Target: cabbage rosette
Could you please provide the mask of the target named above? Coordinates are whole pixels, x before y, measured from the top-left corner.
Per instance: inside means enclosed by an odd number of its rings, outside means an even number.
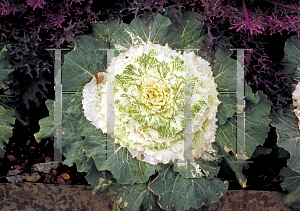
[[[230,58],[233,52],[226,49],[217,49],[213,57],[200,50],[196,54],[186,51],[180,52],[175,49],[189,49],[207,45],[209,37],[199,32],[205,29],[202,23],[202,16],[194,12],[183,11],[177,19],[171,11],[165,16],[158,14],[148,21],[146,16],[138,17],[128,25],[117,19],[92,24],[94,33],[73,39],[77,44],[74,50],[64,55],[61,78],[63,95],[62,100],[62,152],[65,157],[64,164],[71,166],[75,163],[79,172],[88,172],[86,179],[95,189],[92,193],[109,194],[114,202],[114,210],[134,211],[139,210],[188,210],[192,207],[198,208],[218,200],[227,190],[229,183],[216,178],[220,168],[219,163],[223,160],[230,166],[242,187],[246,187],[246,178],[243,174],[243,163],[230,163],[236,161],[237,147],[237,121],[236,108],[237,96],[236,91],[238,62]],[[258,145],[263,145],[269,131],[269,117],[271,104],[261,90],[254,93],[249,85],[245,82],[245,156],[250,158]],[[55,129],[54,116],[50,115],[39,121],[41,129],[36,135],[37,140],[54,136]],[[53,100],[48,99],[46,103],[49,113],[53,114]],[[119,50],[111,61],[113,49]],[[96,69],[99,73],[96,78],[94,76]],[[116,143],[111,142],[113,136]],[[114,154],[107,154],[113,150]],[[114,122],[113,128],[110,122]]]
[[[107,86],[114,86],[115,117],[114,122],[114,132],[115,142],[128,149],[132,156],[141,161],[152,164],[176,162],[184,160],[184,136],[185,122],[189,118],[185,118],[185,97],[188,91],[191,90],[192,143],[190,147],[193,159],[203,158],[207,160],[214,160],[215,155],[211,145],[215,138],[217,128],[216,121],[217,106],[221,103],[218,99],[217,85],[214,80],[209,62],[197,56],[193,52],[181,54],[168,47],[149,42],[145,44],[141,44],[133,47],[113,59],[106,72],[98,73],[98,78],[104,75],[104,80],[98,84],[95,77],[84,86],[82,103],[85,116],[97,129],[101,129],[103,133],[107,133],[107,97]],[[107,78],[111,77],[114,73],[114,83],[109,84]],[[188,78],[188,88],[186,88],[186,78]]]

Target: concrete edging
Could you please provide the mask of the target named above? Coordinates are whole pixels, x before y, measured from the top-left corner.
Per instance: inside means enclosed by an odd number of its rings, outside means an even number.
[[[91,210],[96,211],[111,211],[113,203],[110,197],[105,195],[92,195],[93,187],[84,185],[61,185],[37,183],[22,183],[18,184],[10,183],[0,183],[0,211],[19,211],[23,210],[30,211],[35,211],[39,210],[44,211],[55,211],[59,210],[72,211],[80,210],[85,211]],[[197,210],[198,211],[262,211],[291,211],[294,210],[284,205],[283,198],[285,194],[278,192],[263,191],[243,190],[229,190],[220,198],[220,202],[213,202],[210,207],[204,206]],[[194,211],[197,209],[191,208],[190,211]]]

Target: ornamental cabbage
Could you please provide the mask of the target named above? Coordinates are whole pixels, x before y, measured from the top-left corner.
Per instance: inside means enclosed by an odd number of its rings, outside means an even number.
[[[108,78],[115,74],[114,89],[115,125],[114,130],[115,142],[128,149],[132,156],[140,160],[151,164],[166,163],[184,160],[184,145],[185,113],[186,95],[189,91],[186,87],[186,78],[190,80],[188,84],[192,93],[191,101],[192,129],[192,143],[190,147],[192,151],[192,159],[202,158],[206,160],[214,160],[215,155],[211,145],[214,141],[217,128],[216,121],[217,106],[222,102],[218,100],[217,85],[214,80],[209,62],[197,56],[193,52],[180,54],[167,46],[149,43],[136,45],[113,59],[106,72],[98,72],[98,78],[104,75],[104,79],[100,84],[95,77],[84,86],[82,103],[85,116],[97,129],[101,129],[103,133],[107,133],[107,94]]]
[[[237,71],[240,65],[237,61],[230,58],[232,52],[228,50],[223,51],[219,48],[215,55],[215,61],[211,66],[212,56],[207,57],[208,62],[192,53],[175,51],[175,49],[187,49],[207,43],[207,36],[199,32],[203,29],[202,18],[198,13],[182,11],[182,15],[177,18],[170,12],[167,17],[157,14],[148,21],[146,17],[138,17],[129,24],[122,23],[118,19],[92,24],[93,34],[75,38],[77,48],[64,56],[64,64],[62,68],[62,90],[64,94],[62,98],[62,152],[66,158],[63,163],[71,166],[75,163],[79,172],[88,172],[86,179],[95,188],[93,193],[109,194],[113,200],[115,210],[143,210],[147,209],[158,210],[187,210],[193,207],[197,208],[219,200],[228,188],[228,182],[216,178],[220,168],[219,163],[223,159],[231,167],[242,187],[246,187],[246,178],[242,173],[244,163],[232,163],[236,158],[237,134],[236,95]],[[245,82],[245,157],[250,158],[258,145],[263,145],[269,129],[271,104],[261,90],[254,94],[249,85]],[[55,131],[53,101],[48,99],[46,103],[51,115],[40,121],[41,131],[35,135],[38,140],[53,136]],[[109,57],[112,49],[118,49],[120,53],[107,64],[106,49]],[[116,149],[114,154],[107,154],[112,148]],[[111,137],[115,138],[115,144],[109,141]],[[188,162],[176,162],[187,158]],[[101,72],[93,77],[96,70]],[[110,123],[114,122],[113,128]]]

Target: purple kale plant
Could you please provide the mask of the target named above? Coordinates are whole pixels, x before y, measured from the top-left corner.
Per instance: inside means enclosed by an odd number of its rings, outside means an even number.
[[[10,42],[8,47],[10,66],[4,67],[7,69],[13,69],[14,71],[8,75],[7,79],[2,81],[8,85],[9,89],[2,91],[6,95],[14,98],[15,102],[10,102],[16,109],[28,111],[40,106],[40,102],[44,101],[48,98],[54,98],[53,88],[54,62],[54,51],[45,50],[48,48],[74,47],[74,36],[82,34],[89,30],[88,24],[96,20],[97,14],[91,11],[91,7],[92,1],[80,0],[65,0],[61,1],[39,0],[5,0],[0,2],[0,26],[1,42]]]
[[[204,16],[203,21],[208,27],[211,23],[215,22],[215,27],[219,28],[217,23],[211,19],[225,19],[229,20],[230,24],[229,30],[231,43],[237,48],[254,49],[251,51],[246,51],[245,58],[245,80],[254,90],[261,89],[268,95],[268,100],[272,101],[272,110],[282,112],[282,107],[291,102],[291,75],[281,71],[279,62],[283,57],[283,49],[277,49],[271,46],[281,57],[272,60],[267,54],[265,50],[267,43],[262,40],[268,40],[271,36],[276,33],[284,34],[286,38],[296,34],[299,36],[300,32],[299,21],[300,16],[298,12],[300,8],[300,3],[296,1],[285,1],[285,3],[267,0],[263,1],[257,1],[253,0],[245,1],[227,1],[219,0],[215,1],[201,0],[204,7],[202,12],[198,7],[197,11]],[[272,112],[270,118],[277,118],[276,112]]]

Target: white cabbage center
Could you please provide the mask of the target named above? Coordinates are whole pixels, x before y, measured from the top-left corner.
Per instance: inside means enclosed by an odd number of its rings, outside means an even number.
[[[208,160],[213,160],[211,144],[214,140],[217,127],[216,122],[217,107],[221,103],[217,97],[217,86],[214,82],[211,69],[208,62],[192,53],[182,53],[174,51],[167,46],[161,46],[150,42],[146,45],[134,46],[127,51],[114,58],[106,73],[101,71],[97,77],[104,76],[104,80],[97,85],[95,77],[83,88],[83,107],[85,116],[97,128],[107,133],[107,96],[106,92],[108,84],[106,79],[115,74],[114,83],[109,85],[114,86],[115,128],[114,132],[115,142],[128,149],[132,156],[139,160],[153,164],[174,162],[180,160],[184,160],[184,150],[185,102],[186,98],[185,89],[192,91],[191,103],[192,121],[192,141],[191,152],[193,158],[204,158]],[[185,80],[190,80],[187,89]]]

